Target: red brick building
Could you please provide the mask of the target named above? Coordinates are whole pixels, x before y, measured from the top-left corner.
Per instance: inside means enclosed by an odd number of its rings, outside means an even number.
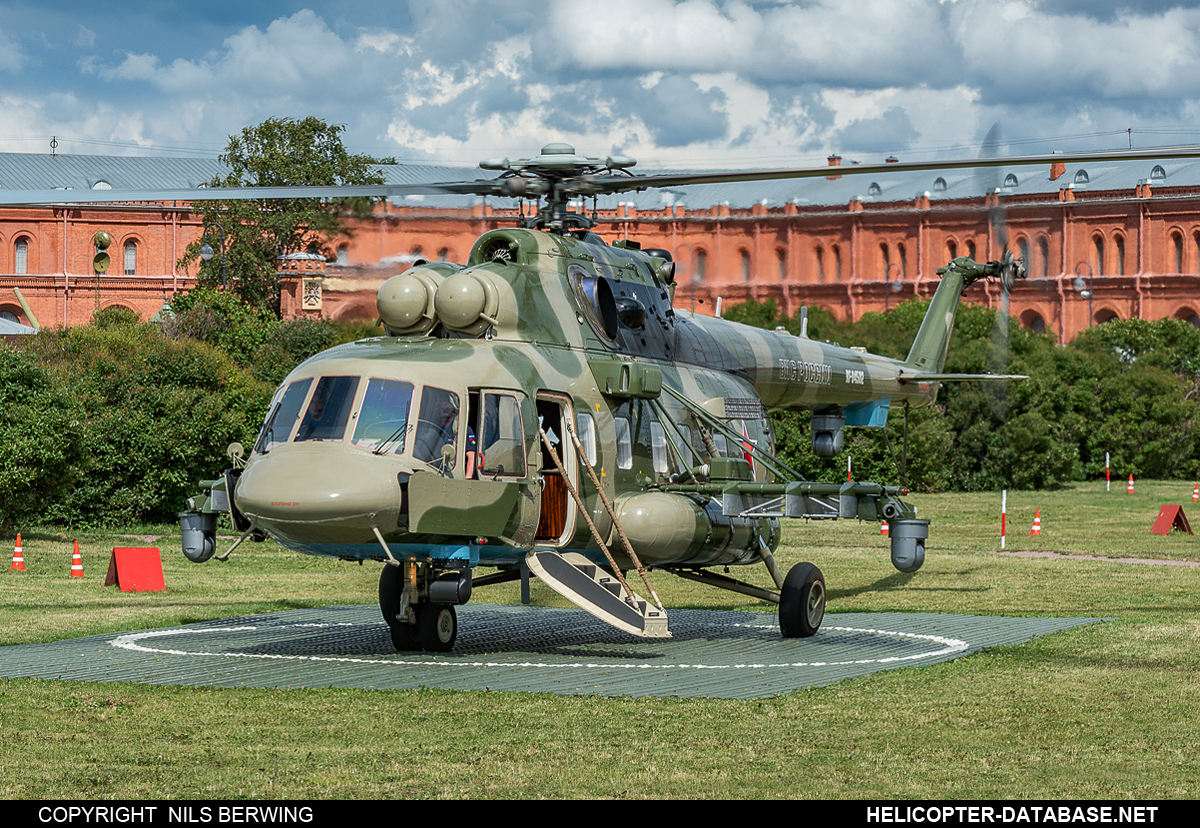
[[[626,238],[671,251],[680,267],[676,306],[710,312],[717,299],[775,298],[789,314],[802,304],[823,307],[841,318],[856,318],[866,311],[881,311],[912,296],[933,293],[937,268],[958,254],[987,260],[999,256],[1003,231],[994,220],[1002,203],[1009,248],[1027,260],[1030,278],[1016,287],[1010,312],[1023,325],[1072,336],[1085,327],[1114,318],[1183,318],[1200,325],[1200,162],[1173,162],[1144,169],[1111,163],[1080,167],[1017,168],[994,187],[981,186],[972,173],[901,173],[877,178],[835,175],[816,180],[697,186],[600,199],[597,231],[607,239]],[[192,287],[192,277],[174,264],[203,228],[186,204],[0,209],[0,313],[24,323],[28,319],[11,288],[18,286],[42,325],[84,323],[97,308],[121,303],[149,319],[173,293]],[[463,261],[480,232],[512,224],[517,214],[510,200],[498,209],[487,198],[407,197],[380,205],[371,217],[350,221],[353,237],[340,242],[335,263],[296,258],[281,263],[285,314],[342,318],[373,318],[377,287],[418,258]],[[476,176],[466,168],[383,168],[391,181],[451,180]],[[112,267],[101,277],[92,272],[92,235],[103,228],[112,235]],[[997,287],[980,283],[968,290],[968,301],[996,303]],[[180,174],[156,169],[160,187],[179,186]],[[118,159],[121,171],[146,160],[161,165],[170,159]]]

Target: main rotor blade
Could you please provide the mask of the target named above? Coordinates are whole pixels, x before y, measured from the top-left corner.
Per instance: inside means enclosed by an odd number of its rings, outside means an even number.
[[[665,174],[661,175],[587,177],[563,182],[569,192],[592,194],[613,193],[660,187],[826,177],[830,176],[871,175],[920,171],[1092,162],[1152,160],[1184,158],[1200,159],[1200,145],[1154,149],[1066,153],[1039,155],[853,165],[832,167],[828,166],[774,170],[750,170],[704,173]]]
[[[0,205],[48,205],[127,202],[259,200],[305,198],[326,199],[372,198],[411,195],[507,195],[502,180],[483,180],[445,183],[361,185],[242,187],[232,188],[210,187],[179,189],[43,190],[0,190]]]

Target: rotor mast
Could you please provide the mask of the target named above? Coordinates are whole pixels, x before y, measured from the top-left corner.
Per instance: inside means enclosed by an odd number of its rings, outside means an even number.
[[[635,165],[637,160],[626,156],[587,157],[578,155],[573,147],[564,143],[552,143],[542,147],[541,154],[531,159],[494,158],[483,161],[479,165],[482,169],[503,171],[497,182],[499,194],[523,198],[545,198],[536,215],[523,222],[523,226],[561,234],[573,228],[591,228],[595,223],[584,215],[568,210],[568,203],[572,197],[594,195],[615,191],[610,187],[600,187],[593,183],[596,177],[620,173]]]

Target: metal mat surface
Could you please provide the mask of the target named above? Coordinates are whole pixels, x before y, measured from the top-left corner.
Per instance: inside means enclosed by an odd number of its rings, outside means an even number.
[[[781,639],[776,615],[714,610],[670,610],[671,639],[637,639],[608,627],[581,610],[480,604],[459,607],[459,638],[451,653],[396,652],[374,606],[335,606],[206,622],[164,629],[101,635],[43,644],[0,648],[0,676],[103,682],[226,687],[407,689],[430,688],[618,696],[657,696],[759,698],[832,683],[881,670],[934,664],[994,646],[1012,644],[1105,619],[972,616],[904,613],[828,613],[818,634],[808,639]]]

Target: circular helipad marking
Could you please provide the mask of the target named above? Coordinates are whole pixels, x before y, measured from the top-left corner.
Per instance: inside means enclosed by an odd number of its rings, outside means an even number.
[[[459,636],[451,653],[396,652],[376,607],[365,605],[320,607],[212,621],[165,629],[99,635],[35,645],[0,647],[0,676],[96,682],[119,681],[199,687],[437,689],[600,695],[760,698],[868,675],[876,671],[944,662],[988,647],[1014,643],[1103,619],[962,616],[910,613],[843,613],[827,615],[822,629],[812,638],[782,639],[775,614],[693,609],[670,610],[670,639],[640,639],[613,629],[580,610],[473,603],[459,608]]]
[[[821,633],[846,632],[891,637],[940,645],[935,649],[902,655],[832,661],[747,662],[727,664],[679,663],[635,663],[556,661],[488,661],[401,657],[394,659],[273,653],[259,653],[154,647],[139,643],[146,640],[182,636],[192,639],[223,633],[253,633],[263,630],[281,630],[289,628],[350,627],[357,625],[343,622],[338,624],[299,623],[260,626],[216,627],[151,631],[125,634],[110,640],[112,646],[138,652],[166,655],[320,662],[336,662],[398,666],[431,665],[467,668],[509,668],[588,669],[592,668],[710,670],[725,670],[884,664],[950,656],[968,650],[969,642],[944,636],[891,630],[834,626],[822,628]],[[239,642],[237,637],[221,636],[223,645],[251,643],[253,636],[247,636]],[[770,625],[735,624],[728,626],[752,629],[779,629]]]

